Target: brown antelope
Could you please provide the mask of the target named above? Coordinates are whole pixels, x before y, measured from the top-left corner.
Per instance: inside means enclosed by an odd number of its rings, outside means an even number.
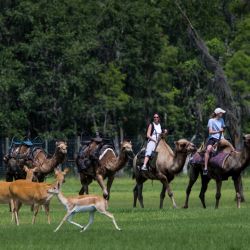
[[[76,226],[81,228],[81,232],[85,231],[94,221],[94,213],[97,211],[102,214],[103,214],[112,219],[114,225],[117,230],[121,230],[118,226],[113,215],[109,212],[107,210],[108,204],[107,200],[100,196],[96,195],[82,195],[70,197],[65,197],[61,192],[59,187],[55,185],[48,190],[49,194],[56,194],[59,200],[66,208],[67,212],[66,214],[58,226],[54,231],[55,232],[59,230],[59,229],[66,220],[70,223]],[[79,224],[73,221],[72,222],[72,217],[79,212],[89,212],[89,221],[87,225],[85,226]]]
[[[13,220],[13,211],[14,205],[12,197],[9,190],[9,185],[10,187],[11,182],[9,182],[1,181],[0,184],[0,204],[10,204],[10,212],[12,212],[12,222]]]
[[[10,210],[12,213],[12,222],[14,217],[13,214],[14,205],[13,201],[9,188],[11,182],[0,181],[0,203],[3,204],[10,204]],[[24,170],[26,173],[26,180],[31,181],[34,175],[34,171],[37,169],[29,169],[28,167],[24,166]]]
[[[64,180],[65,175],[69,169],[62,171],[55,169],[56,180],[53,184],[45,183],[32,182],[25,180],[18,180],[10,184],[9,189],[14,202],[14,212],[16,223],[19,226],[18,212],[21,206],[20,204],[22,203],[30,205],[35,205],[33,217],[32,224],[34,224],[39,209],[39,205],[43,205],[45,209],[47,216],[49,225],[50,223],[49,209],[49,205],[50,199],[54,196],[48,193],[48,189],[52,188],[52,187],[56,186],[60,188]]]

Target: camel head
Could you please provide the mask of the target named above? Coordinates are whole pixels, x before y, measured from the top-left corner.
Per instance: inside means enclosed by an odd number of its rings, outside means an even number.
[[[197,150],[196,149],[195,145],[191,142],[185,139],[181,139],[175,142],[175,151],[178,152],[186,153],[188,154],[193,152]]]
[[[121,152],[122,152],[128,155],[129,158],[134,158],[134,153],[132,148],[132,144],[131,141],[124,140],[121,144]]]
[[[64,155],[68,154],[67,153],[67,147],[68,147],[66,142],[62,141],[57,141],[56,144],[56,152],[60,153]]]
[[[243,137],[243,141],[245,146],[249,148],[250,148],[250,134],[244,134]]]

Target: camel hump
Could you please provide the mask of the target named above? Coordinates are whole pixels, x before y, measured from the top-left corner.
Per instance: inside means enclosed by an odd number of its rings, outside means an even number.
[[[114,156],[115,157],[116,156],[114,150],[110,147],[105,147],[107,148],[102,147],[105,149],[101,149],[100,156],[99,155],[99,160],[102,160],[103,158],[106,154],[110,154]]]

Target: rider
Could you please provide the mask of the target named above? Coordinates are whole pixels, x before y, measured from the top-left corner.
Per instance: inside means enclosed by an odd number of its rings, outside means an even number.
[[[98,134],[97,136],[91,139],[91,141],[97,142],[95,143],[99,146],[91,153],[92,158],[96,159],[96,161],[99,157],[100,151],[103,145],[103,140]]]
[[[231,143],[224,138],[223,131],[224,133],[225,123],[222,115],[226,113],[226,111],[220,108],[216,108],[213,113],[211,118],[209,120],[207,125],[209,134],[208,140],[206,144],[205,159],[205,164],[203,172],[203,175],[207,175],[208,172],[207,167],[211,151],[212,151],[214,145],[219,142],[224,145],[230,146],[232,151],[234,151],[235,150]]]
[[[141,170],[145,171],[149,170],[147,168],[147,164],[152,153],[155,150],[157,142],[158,139],[160,134],[164,132],[165,133],[167,133],[167,130],[162,130],[160,122],[160,118],[158,113],[155,113],[153,117],[154,118],[152,123],[149,124],[147,131],[147,137],[148,141],[145,154],[144,162],[142,168],[141,166]]]
[[[87,147],[81,149],[79,152],[77,159],[77,165],[79,169],[79,173],[80,172],[89,168],[94,163],[98,162],[99,155],[100,153],[100,148],[101,150],[103,140],[102,139],[99,135],[95,136],[97,137],[91,138],[91,141]],[[96,145],[92,148],[92,142],[95,142]]]

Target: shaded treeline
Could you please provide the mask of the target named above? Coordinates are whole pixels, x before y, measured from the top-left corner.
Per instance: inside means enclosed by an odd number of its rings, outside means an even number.
[[[103,134],[133,136],[145,133],[145,127],[155,110],[161,114],[163,123],[177,136],[204,135],[208,117],[215,107],[224,103],[215,94],[214,87],[215,76],[207,67],[201,54],[188,34],[187,22],[173,1],[160,0],[136,1],[106,0],[48,0],[2,0],[0,4],[0,130],[1,136],[25,135],[29,130],[32,136],[41,135],[48,137],[68,137],[76,135],[93,133],[97,130]],[[249,115],[250,83],[250,25],[249,2],[242,0],[195,0],[187,1],[181,0],[179,4],[188,16],[194,27],[208,47],[210,55],[222,66],[233,95],[235,105],[240,111],[240,122],[243,133],[250,129]]]

